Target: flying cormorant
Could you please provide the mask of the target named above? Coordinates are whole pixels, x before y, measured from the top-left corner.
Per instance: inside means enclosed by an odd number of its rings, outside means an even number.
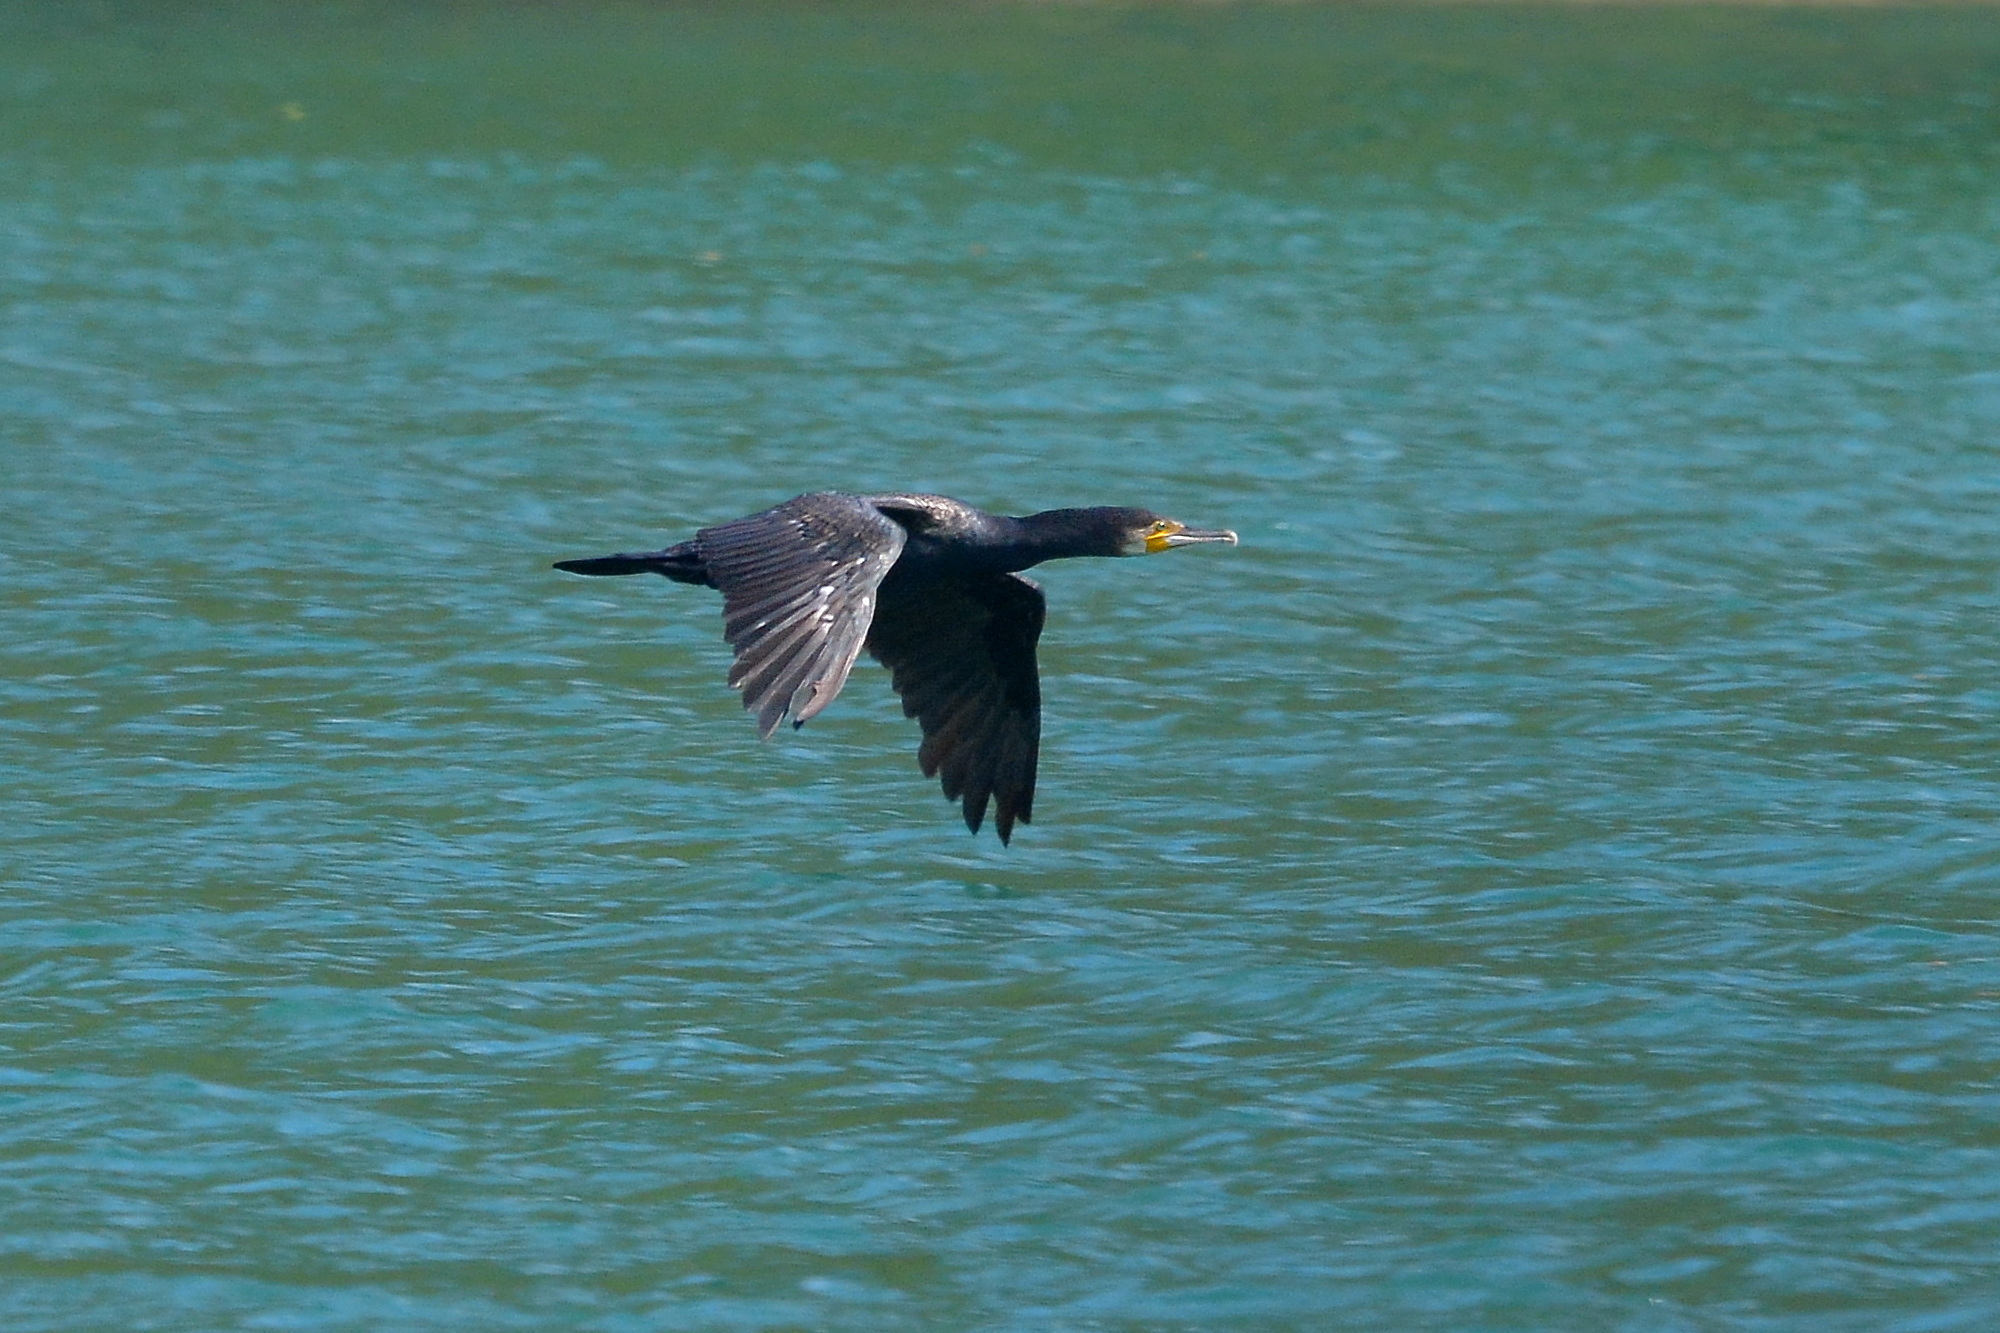
[[[1148,555],[1185,545],[1238,542],[1235,532],[1197,530],[1144,509],[1113,507],[1059,509],[1018,517],[993,516],[957,500],[935,495],[811,493],[754,515],[698,531],[694,538],[657,551],[561,561],[554,568],[583,575],[653,574],[722,591],[726,639],[735,653],[729,678],[766,739],[788,715],[797,728],[836,698],[863,647],[887,666],[906,715],[918,719],[923,735],[918,758],[925,776],[940,775],[945,797],[960,800],[966,826],[976,834],[992,798],[1001,842],[1031,817],[1040,730],[1040,692],[1035,651],[1046,613],[1042,590],[1018,572],[1055,557]]]

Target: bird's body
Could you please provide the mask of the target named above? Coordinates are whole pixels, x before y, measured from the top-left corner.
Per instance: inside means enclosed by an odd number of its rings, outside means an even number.
[[[906,713],[919,721],[924,737],[918,757],[924,774],[940,776],[946,797],[959,800],[968,827],[976,833],[992,800],[999,836],[1006,843],[1016,822],[1030,823],[1039,744],[1040,691],[1035,652],[1046,608],[1040,588],[1019,572],[1054,558],[1143,554],[1188,544],[1237,541],[1234,533],[1197,531],[1144,510],[1120,508],[1061,509],[1022,517],[992,515],[947,497],[920,494],[852,495],[826,492],[803,495],[758,514],[698,531],[694,538],[657,551],[557,562],[558,569],[591,576],[649,572],[723,592],[726,638],[736,655],[729,677],[766,738],[788,717],[799,727],[836,698],[863,648],[887,666]]]

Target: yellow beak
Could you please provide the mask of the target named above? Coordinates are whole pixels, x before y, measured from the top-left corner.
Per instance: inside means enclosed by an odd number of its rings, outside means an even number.
[[[1210,543],[1238,544],[1238,535],[1232,530],[1199,530],[1189,528],[1177,522],[1171,522],[1159,530],[1148,534],[1145,540],[1146,553],[1157,553],[1179,546]]]

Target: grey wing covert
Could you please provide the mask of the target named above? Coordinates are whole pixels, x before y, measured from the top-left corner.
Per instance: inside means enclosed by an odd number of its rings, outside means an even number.
[[[728,684],[742,690],[744,707],[756,715],[759,736],[767,738],[788,714],[796,727],[819,713],[838,695],[865,641],[876,612],[876,591],[904,548],[905,533],[899,525],[858,497],[820,493],[801,496],[761,513],[699,531],[695,537],[710,576],[724,596],[725,636],[735,655]]]

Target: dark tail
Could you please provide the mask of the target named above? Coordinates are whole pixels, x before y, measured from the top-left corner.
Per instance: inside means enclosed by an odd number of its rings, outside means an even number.
[[[677,581],[702,586],[714,586],[702,558],[692,542],[684,542],[659,551],[559,561],[552,566],[559,570],[582,575],[603,576],[656,573]]]

